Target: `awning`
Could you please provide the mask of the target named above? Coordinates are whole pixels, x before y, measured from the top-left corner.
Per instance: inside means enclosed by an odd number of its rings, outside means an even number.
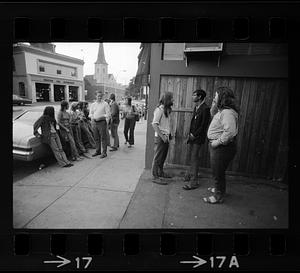
[[[151,43],[141,43],[141,47],[140,45],[141,50],[138,56],[138,68],[135,79],[135,83],[138,87],[145,86],[149,85],[150,65],[151,47]]]

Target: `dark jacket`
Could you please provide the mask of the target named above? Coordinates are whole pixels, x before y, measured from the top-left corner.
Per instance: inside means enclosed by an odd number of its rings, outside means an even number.
[[[37,132],[38,134],[38,130],[41,126],[41,140],[42,142],[50,145],[50,142],[51,130],[49,117],[43,115],[34,123],[33,128],[34,126],[34,133],[33,131],[34,136]],[[57,133],[58,133],[57,129],[56,128],[56,122],[54,122],[54,127]]]
[[[205,141],[208,128],[210,121],[210,108],[204,103],[198,108],[197,112],[195,106],[193,114],[191,121],[190,128],[190,133],[194,134],[195,139],[194,140],[188,139],[188,143],[195,144],[203,144]]]

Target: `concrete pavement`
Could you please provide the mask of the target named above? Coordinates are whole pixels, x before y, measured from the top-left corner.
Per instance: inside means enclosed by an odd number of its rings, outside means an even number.
[[[121,220],[129,203],[144,167],[145,134],[146,128],[146,121],[137,122],[135,137],[135,147],[131,149],[124,145],[123,136],[123,123],[122,121],[119,128],[120,144],[120,150],[116,152],[108,152],[108,157],[104,159],[97,157],[76,162],[74,166],[70,168],[61,168],[56,164],[49,166],[18,181],[13,184],[13,200],[14,228],[20,228],[43,229],[50,228],[83,229],[93,228],[97,229],[108,228],[118,228]],[[90,150],[91,155],[95,150]]]

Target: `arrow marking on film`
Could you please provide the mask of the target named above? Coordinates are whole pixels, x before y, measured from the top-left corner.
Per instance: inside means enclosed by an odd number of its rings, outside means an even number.
[[[56,257],[62,260],[48,261],[44,261],[44,263],[61,263],[56,267],[60,267],[65,265],[71,263],[71,261],[63,257],[57,255]]]
[[[196,264],[192,267],[194,268],[198,267],[206,263],[207,263],[207,261],[196,256],[193,256],[193,258],[197,260],[193,261],[180,261],[180,263],[191,264]]]

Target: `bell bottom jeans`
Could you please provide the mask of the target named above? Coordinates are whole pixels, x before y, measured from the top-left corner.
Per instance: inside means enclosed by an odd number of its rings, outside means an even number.
[[[225,173],[230,163],[233,159],[236,153],[236,142],[232,142],[226,145],[221,145],[215,148],[212,148],[210,143],[209,145],[210,157],[210,162],[212,170],[213,179],[215,182],[216,193],[219,194],[224,195],[226,192],[226,184]]]

